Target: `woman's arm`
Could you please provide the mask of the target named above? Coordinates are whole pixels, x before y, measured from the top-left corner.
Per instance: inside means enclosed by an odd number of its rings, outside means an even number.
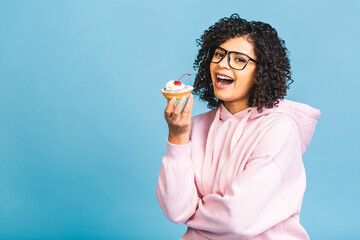
[[[166,154],[162,159],[162,164],[159,175],[156,195],[160,206],[167,218],[173,222],[180,224],[184,224],[194,213],[199,200],[194,180],[194,171],[191,156],[191,142],[189,139],[189,132],[191,121],[191,115],[193,99],[191,94],[182,112],[181,109],[186,99],[180,99],[175,108],[175,99],[170,100],[165,110],[165,118],[169,127],[169,137],[167,143],[167,150]]]
[[[178,224],[183,224],[194,214],[199,201],[194,180],[194,170],[191,158],[190,159],[191,141],[184,145],[177,145],[171,144],[168,140],[167,147],[167,153],[163,158],[158,180],[158,184],[156,193],[159,204],[166,217],[171,221]]]
[[[207,195],[200,200],[196,212],[186,223],[189,227],[196,229],[202,235],[212,239],[237,239],[241,240],[250,238],[263,232],[294,214],[300,211],[300,207],[305,189],[305,174],[302,161],[301,146],[300,137],[296,123],[290,119],[274,124],[267,132],[255,149],[244,171],[234,178],[230,184],[224,196],[213,194]]]

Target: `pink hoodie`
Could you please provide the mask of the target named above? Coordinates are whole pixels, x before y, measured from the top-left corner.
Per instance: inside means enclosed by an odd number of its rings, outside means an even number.
[[[177,145],[167,142],[167,153],[162,159],[162,166],[160,170],[156,195],[161,208],[168,219],[175,223],[188,225],[188,230],[180,240],[200,239],[229,240],[282,240],[304,240],[310,238],[299,222],[299,215],[306,186],[306,177],[302,157],[311,140],[320,111],[308,105],[284,99],[280,101],[279,106],[270,109],[264,108],[263,113],[258,113],[255,107],[249,107],[233,115],[222,104],[216,109],[193,117],[190,132],[190,141],[183,145]]]

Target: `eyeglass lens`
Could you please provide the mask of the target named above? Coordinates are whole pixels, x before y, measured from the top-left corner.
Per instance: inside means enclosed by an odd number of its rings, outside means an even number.
[[[235,52],[231,52],[230,55],[230,60],[229,64],[232,68],[239,69],[243,69],[245,66],[248,60],[248,58],[244,55]],[[226,53],[224,50],[217,48],[218,49],[215,49],[211,62],[218,63],[225,57]]]

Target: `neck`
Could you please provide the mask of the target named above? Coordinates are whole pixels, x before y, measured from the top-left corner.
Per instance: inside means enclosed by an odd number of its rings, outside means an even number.
[[[224,102],[224,105],[227,110],[233,115],[236,113],[241,111],[249,107],[248,102],[247,100],[245,101],[237,102],[239,101],[233,102]]]

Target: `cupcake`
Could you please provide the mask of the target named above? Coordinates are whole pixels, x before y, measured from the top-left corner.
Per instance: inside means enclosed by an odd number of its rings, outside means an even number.
[[[172,80],[167,83],[165,87],[161,89],[162,94],[166,97],[164,98],[170,99],[174,97],[178,100],[182,98],[184,96],[187,98],[190,94],[193,89],[193,87],[192,86],[183,84],[180,80],[184,75],[188,75],[191,76],[191,74],[184,74],[178,81],[174,81]]]

